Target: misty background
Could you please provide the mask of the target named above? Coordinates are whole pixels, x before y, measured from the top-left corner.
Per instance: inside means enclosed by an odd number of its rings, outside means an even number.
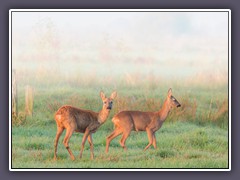
[[[19,79],[27,79],[31,77],[35,80],[42,78],[60,82],[64,78],[70,79],[75,77],[74,81],[78,81],[91,79],[108,81],[111,83],[123,79],[127,84],[134,85],[144,80],[149,81],[169,80],[173,79],[179,81],[186,80],[191,83],[202,83],[207,84],[211,83],[226,84],[228,81],[228,12],[12,12],[12,68],[19,72]]]

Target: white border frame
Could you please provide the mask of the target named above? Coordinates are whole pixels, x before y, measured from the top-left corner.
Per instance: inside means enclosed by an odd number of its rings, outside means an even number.
[[[229,9],[10,9],[9,12],[9,171],[231,171],[231,10]],[[48,168],[34,169],[35,168],[29,169],[30,168],[22,169],[12,169],[12,151],[11,153],[12,147],[11,148],[12,140],[12,134],[11,130],[12,124],[12,106],[11,108],[12,102],[12,65],[12,32],[11,34],[12,28],[12,11],[16,12],[29,11],[50,12],[54,12],[59,11],[64,12],[68,11],[77,12],[84,11],[82,12],[94,11],[98,12],[107,11],[123,11],[121,12],[129,11],[133,11],[137,12],[139,11],[160,12],[158,11],[165,12],[171,12],[169,11],[176,12],[190,11],[207,12],[211,11],[220,12],[229,12],[228,25],[228,48],[229,46],[228,53],[228,87],[229,119],[229,141],[228,143],[229,147],[228,151],[229,153],[228,158],[229,168],[227,169],[170,169],[150,169],[152,168],[144,169],[103,169],[105,168],[99,169],[80,169],[82,168],[76,169],[67,168],[55,169]]]

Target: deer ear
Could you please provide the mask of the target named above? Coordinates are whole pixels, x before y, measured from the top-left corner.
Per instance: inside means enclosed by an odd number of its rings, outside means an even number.
[[[110,98],[113,99],[115,99],[117,95],[117,92],[115,91],[111,94]]]
[[[103,100],[107,97],[105,95],[101,90],[100,95],[101,99]]]
[[[172,95],[172,91],[171,87],[168,91],[168,97],[171,97]]]

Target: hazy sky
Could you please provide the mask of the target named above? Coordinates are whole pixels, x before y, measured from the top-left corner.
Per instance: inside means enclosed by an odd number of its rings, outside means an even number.
[[[41,44],[51,43],[51,47],[47,47],[46,50],[56,51],[62,59],[66,58],[71,59],[75,55],[80,63],[81,60],[86,61],[86,56],[90,59],[99,59],[104,58],[110,61],[138,60],[142,61],[163,62],[172,66],[192,65],[199,66],[206,64],[210,68],[223,69],[227,70],[228,58],[228,12],[12,12],[13,63],[21,59],[19,56],[40,53],[39,49]]]
[[[137,33],[143,32],[141,28],[146,27],[146,32],[150,33],[154,30],[162,32],[175,33],[178,35],[181,35],[186,33],[194,35],[208,36],[212,36],[225,37],[227,34],[228,12],[13,12],[12,20],[13,20],[14,29],[19,30],[27,30],[31,31],[31,28],[37,23],[47,18],[50,18],[56,27],[60,29],[72,31],[74,29],[80,32],[86,32],[86,29],[98,27],[94,31],[96,32],[103,31],[115,33],[120,32],[131,30]],[[137,30],[141,32],[137,32],[135,31]]]

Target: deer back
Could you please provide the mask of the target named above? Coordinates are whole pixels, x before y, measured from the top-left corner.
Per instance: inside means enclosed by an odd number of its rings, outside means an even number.
[[[156,122],[158,117],[156,113],[155,112],[151,112],[133,111],[123,111],[114,116],[113,120],[114,124],[115,124],[124,128],[130,128],[137,131],[145,131],[148,126],[153,123]]]
[[[92,129],[91,126],[95,126],[94,127],[99,124],[97,120],[98,114],[98,113],[89,110],[85,110],[78,108],[70,106],[62,106],[57,112],[55,116],[55,118],[59,125],[60,123],[64,128],[68,128],[66,127],[70,126],[76,130],[74,131],[81,132],[85,132],[85,131],[88,126],[91,130]]]

